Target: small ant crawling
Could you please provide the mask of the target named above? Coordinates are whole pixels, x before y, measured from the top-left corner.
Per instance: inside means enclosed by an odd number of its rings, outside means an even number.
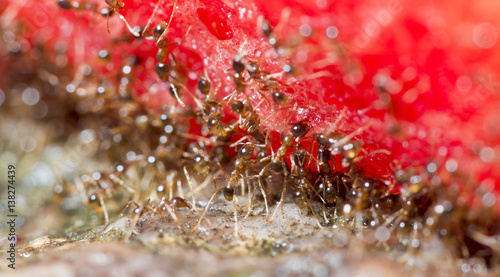
[[[83,183],[89,182],[93,189],[85,200],[85,204],[86,203],[96,212],[102,212],[105,220],[105,224],[108,225],[109,221],[109,214],[107,208],[105,204],[105,199],[111,199],[118,194],[117,187],[122,187],[126,189],[132,195],[136,193],[136,190],[126,185],[119,177],[114,174],[106,174],[99,172],[95,172],[92,177],[87,176],[89,180],[85,180],[82,184],[82,180],[76,180],[76,182],[80,184],[83,188]]]
[[[205,74],[198,79],[198,88],[205,97],[202,102],[192,94],[191,95],[198,107],[198,112],[207,125],[208,131],[213,135],[219,137],[225,137],[229,131],[232,131],[232,129],[224,124],[221,120],[224,116],[222,109],[222,105],[220,101],[214,97],[220,86],[220,82],[212,94],[210,92],[211,84],[210,80],[206,71],[205,70]]]
[[[234,169],[229,177],[227,183],[224,187],[217,189],[217,187],[215,191],[212,195],[197,223],[193,228],[192,231],[195,231],[198,227],[209,208],[213,200],[217,194],[222,193],[226,200],[234,203],[236,225],[235,230],[235,236],[238,237],[237,230],[237,208],[236,204],[237,198],[235,198],[236,194],[236,187],[238,183],[242,183],[242,190],[244,190],[244,181],[251,178],[246,177],[247,173],[247,166],[250,161],[256,146],[264,146],[260,145],[251,143],[244,143],[237,152],[238,156],[234,163]],[[265,192],[267,185],[263,188],[259,182],[259,187],[265,198]],[[251,200],[249,205],[249,211],[246,216],[248,216],[251,210],[252,200]],[[233,147],[241,142],[241,140],[230,146]],[[254,192],[255,195],[255,189]]]
[[[292,181],[291,183],[292,187],[296,189],[293,195],[295,204],[301,209],[303,210],[309,207],[313,214],[319,227],[322,228],[317,216],[310,202],[309,197],[315,194],[325,203],[324,199],[320,196],[311,183],[312,175],[308,168],[309,167],[306,163],[307,157],[311,155],[310,153],[306,151],[299,145],[297,149],[294,151],[292,159],[292,168],[290,177]]]
[[[106,4],[110,7],[110,9],[107,14],[107,28],[108,34],[110,34],[109,25],[109,16],[111,12],[117,14],[119,18],[123,21],[130,32],[131,33],[136,37],[140,37],[141,35],[132,28],[127,21],[124,16],[119,13],[118,10],[123,10],[125,5],[123,1],[121,0],[105,0]]]
[[[171,216],[175,223],[178,228],[182,230],[179,220],[175,212],[176,209],[185,208],[191,210],[194,208],[187,201],[180,197],[174,197],[170,200],[167,200],[164,196],[160,199],[157,205],[154,202],[152,197],[149,197],[144,205],[140,205],[134,201],[129,201],[123,211],[120,215],[119,218],[123,216],[125,212],[131,204],[135,205],[131,212],[131,219],[135,226],[140,218],[144,217],[145,215],[154,216],[164,215],[166,211]]]
[[[252,179],[257,179],[261,188],[264,187],[265,178],[270,177],[267,175],[270,171],[272,175],[284,173],[284,178],[283,191],[279,202],[271,218],[273,218],[279,206],[283,204],[286,192],[286,181],[289,175],[288,168],[284,158],[288,154],[287,151],[292,145],[294,141],[298,142],[300,138],[306,135],[310,129],[310,122],[305,120],[293,124],[289,133],[282,138],[281,145],[277,152],[260,160],[260,162],[264,162],[269,161],[269,163],[263,167],[257,175],[248,177]],[[263,195],[266,206],[266,221],[268,221],[269,213],[267,203],[267,195]]]

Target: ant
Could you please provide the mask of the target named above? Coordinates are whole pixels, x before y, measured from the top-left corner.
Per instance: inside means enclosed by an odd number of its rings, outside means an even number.
[[[153,28],[153,30],[150,30],[150,26],[152,22],[154,16],[162,0],[159,0],[156,5],[151,16],[150,17],[142,33],[142,36],[151,39],[151,37],[156,41],[156,45],[159,49],[157,57],[160,57],[159,61],[161,62],[161,59],[165,60],[168,54],[166,50],[171,44],[180,45],[185,39],[190,31],[191,27],[189,27],[183,39],[179,42],[169,42],[167,35],[169,31],[169,28],[173,19],[178,0],[175,0],[172,8],[172,12],[169,19],[168,23],[164,21],[162,21]]]
[[[338,190],[339,190],[338,186],[336,191],[334,188],[329,176],[334,172],[329,163],[331,160],[331,153],[327,145],[321,144],[322,140],[322,135],[315,134],[316,140],[319,144],[318,148],[317,153],[318,164],[317,165],[320,176],[316,182],[316,184],[319,183],[319,187],[323,192],[323,196],[325,200],[328,204],[333,204],[337,200],[338,196]]]
[[[196,172],[201,175],[206,176],[209,174],[210,170],[210,163],[209,165],[210,160],[208,156],[208,154],[204,148],[206,147],[202,141],[197,142],[199,143],[193,143],[189,144],[188,148],[190,153],[186,152],[183,153],[183,157],[187,158],[191,158],[193,167]]]
[[[298,142],[298,140],[307,134],[310,129],[310,122],[305,120],[293,123],[289,133],[282,138],[281,146],[276,153],[273,152],[271,156],[268,156],[260,160],[260,162],[264,162],[270,160],[268,164],[264,166],[258,174],[250,177],[258,180],[261,187],[263,186],[263,180],[269,176],[265,175],[271,171],[272,175],[284,173],[284,182],[282,195],[278,204],[270,220],[273,218],[277,210],[281,204],[283,204],[286,192],[286,181],[289,174],[288,170],[288,166],[285,161],[284,158],[287,153],[288,148],[290,148],[294,142],[294,141]],[[267,198],[265,194],[264,199],[266,203],[266,222],[268,218]],[[283,206],[282,208],[282,215],[283,213]]]
[[[132,28],[126,20],[124,16],[119,13],[118,10],[123,10],[125,5],[125,3],[121,0],[105,0],[106,4],[110,7],[110,9],[107,14],[107,28],[108,34],[110,34],[109,25],[109,16],[112,12],[118,15],[119,18],[123,21],[130,32],[131,33],[136,37],[140,37],[141,35]]]
[[[312,154],[310,154],[306,151],[299,145],[299,146],[294,152],[291,160],[292,164],[291,178],[292,180],[291,184],[296,190],[293,195],[295,204],[301,209],[304,210],[308,206],[313,213],[316,220],[320,228],[322,227],[312,206],[308,198],[314,193],[325,203],[323,199],[315,190],[310,181],[312,175],[308,168],[306,164],[307,157]]]
[[[206,71],[198,80],[198,88],[202,94],[206,95],[202,104],[200,100],[191,94],[194,100],[198,107],[198,112],[201,118],[206,122],[209,132],[213,135],[219,137],[225,137],[228,131],[232,131],[232,129],[226,126],[221,120],[224,116],[222,108],[221,102],[212,95],[215,94],[216,94],[221,85],[220,82],[213,94],[210,93],[211,84],[210,80]]]
[[[252,133],[256,132],[261,127],[260,117],[252,106],[250,99],[247,98],[242,101],[238,100],[233,101],[230,106],[233,112],[240,115],[240,119],[235,124],[239,124],[240,129]]]
[[[290,101],[286,94],[279,91],[281,85],[278,80],[273,77],[283,74],[281,73],[271,74],[265,71],[261,71],[259,62],[251,61],[246,62],[244,67],[247,71],[251,79],[258,81],[262,85],[261,90],[269,90],[273,101],[275,105],[286,105],[290,103]],[[234,67],[234,61],[233,63],[233,69]],[[259,93],[261,91],[257,90]]]
[[[192,231],[195,231],[198,227],[209,208],[213,200],[217,194],[222,193],[224,197],[227,201],[233,202],[235,206],[235,220],[237,220],[237,214],[236,199],[234,198],[236,194],[236,185],[241,182],[244,184],[244,180],[252,178],[246,177],[247,173],[247,166],[253,154],[255,147],[259,146],[261,147],[266,145],[261,145],[250,143],[245,143],[240,148],[237,153],[237,158],[234,163],[234,169],[228,179],[227,184],[223,187],[219,189],[216,188],[215,192],[212,195],[197,223],[193,228]],[[263,184],[259,182],[259,186],[266,202],[266,192],[267,184]],[[249,210],[247,216],[250,214],[252,204],[253,196],[249,206]],[[241,140],[229,146],[233,147],[241,142]],[[238,236],[237,231],[236,231],[235,236]],[[244,185],[242,190],[244,191]],[[266,209],[267,207],[267,201],[266,203]],[[255,189],[254,192],[255,195]]]
[[[103,199],[111,199],[118,194],[117,187],[119,186],[124,188],[132,194],[136,194],[136,190],[127,186],[120,178],[113,174],[106,174],[99,172],[95,172],[92,177],[87,176],[83,182],[90,182],[91,186],[93,186],[94,190],[86,199],[85,202],[87,204],[96,212],[102,212],[105,220],[105,224],[108,225],[109,221],[109,214]],[[76,181],[80,183],[82,180],[77,179]]]
[[[124,210],[120,215],[120,217],[124,215],[124,213],[132,203],[136,206],[131,212],[131,218],[134,223],[134,227],[137,224],[138,220],[146,215],[154,216],[164,214],[166,210],[170,215],[179,229],[182,229],[177,216],[176,215],[175,210],[181,208],[187,208],[191,210],[194,208],[187,201],[180,197],[175,197],[170,200],[166,200],[163,196],[159,201],[157,205],[154,204],[152,197],[149,197],[144,205],[140,205],[134,201],[129,201]]]
[[[197,223],[192,229],[193,233],[197,229],[202,220],[209,208],[216,195],[222,193],[225,199],[230,202],[234,203],[235,220],[237,220],[237,210],[236,203],[234,198],[236,193],[235,185],[247,177],[244,177],[246,170],[246,163],[245,158],[247,155],[243,153],[243,157],[236,159],[234,166],[235,169],[232,172],[229,178],[227,183],[224,187],[217,189],[216,183],[214,183],[216,189],[209,200],[206,206]],[[235,236],[238,237],[237,230],[237,226],[235,229]]]
[[[159,48],[156,57],[158,62],[155,66],[155,70],[160,79],[165,82],[169,81],[169,90],[172,96],[176,98],[179,104],[183,107],[185,107],[185,103],[181,100],[180,89],[185,89],[190,95],[191,93],[178,78],[183,74],[180,70],[175,67],[179,64],[174,55],[168,51],[169,45],[181,45],[189,33],[191,27],[189,27],[186,33],[180,42],[170,42],[166,36],[173,18],[175,10],[177,6],[177,0],[175,0],[170,18],[168,23],[162,21],[151,30],[150,26],[154,16],[162,0],[159,0],[156,5],[145,27],[142,32],[142,36],[148,39],[154,39],[158,48]],[[173,61],[174,68],[167,62],[166,62],[170,55],[170,53]]]
[[[162,0],[159,0],[142,33],[142,36],[148,39],[154,39],[158,48],[159,48],[157,53],[156,58],[158,62],[163,63],[167,59],[169,55],[168,48],[171,44],[180,46],[186,38],[190,31],[191,27],[189,27],[186,33],[180,42],[170,42],[166,36],[168,34],[169,28],[173,18],[175,10],[177,6],[177,0],[175,0],[170,18],[168,22],[162,21],[155,26],[154,26],[153,30],[150,30],[150,26],[153,18]]]
[[[227,74],[232,77],[235,84],[235,91],[228,95],[223,98],[223,101],[231,102],[233,98],[236,98],[242,93],[246,95],[245,89],[246,91],[247,81],[244,77],[245,70],[247,70],[251,78],[255,77],[260,78],[261,73],[260,68],[258,64],[254,62],[247,63],[246,59],[243,54],[239,53],[234,56],[231,70],[235,72],[234,74],[230,74],[230,73],[226,71]],[[265,95],[258,90],[256,90],[269,104],[270,102]],[[247,42],[245,36],[245,40],[241,47],[242,49]]]

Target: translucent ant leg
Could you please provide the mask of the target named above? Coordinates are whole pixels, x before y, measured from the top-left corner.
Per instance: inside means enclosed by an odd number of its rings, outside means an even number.
[[[191,192],[193,192],[193,186],[192,186],[190,174],[188,172],[186,166],[184,166],[183,169],[185,175]],[[194,195],[194,193],[191,193],[192,199],[193,207],[195,207],[195,203],[196,203]]]
[[[195,96],[186,86],[181,83],[176,82],[176,85],[180,86],[183,89],[191,96],[197,105],[199,109],[203,109],[203,105],[200,100],[196,97]],[[177,90],[174,91],[177,101],[181,104],[181,106],[185,107],[185,104],[181,101],[179,96],[177,92]]]
[[[257,188],[257,187],[256,185],[253,191],[254,192],[250,194],[250,185],[249,187],[249,195],[250,199],[249,204],[248,211],[244,218],[244,219],[249,218],[247,217],[251,214],[253,203],[253,202]],[[251,198],[250,196],[251,194]]]
[[[341,147],[339,146],[343,145],[348,142],[355,136],[360,134],[364,131],[368,129],[374,122],[373,120],[370,120],[368,123],[356,130],[350,134],[339,140],[336,144],[332,145],[332,148]]]
[[[178,92],[177,86],[176,88],[175,85],[171,83],[169,83],[171,93],[172,92],[173,92],[175,97],[177,101],[182,107],[186,107],[186,106],[183,101],[182,101]]]
[[[150,17],[142,33],[142,36],[146,38],[148,38],[152,36],[153,34],[149,32],[149,27],[156,12],[159,6],[162,1],[163,0],[158,0],[157,4],[156,4],[151,16]]]
[[[236,239],[239,239],[238,228],[238,217],[237,206],[236,201],[233,201],[234,207],[234,216],[235,224],[235,228],[234,232],[235,231],[234,235]]]
[[[165,35],[168,34],[169,27],[172,21],[176,7],[177,7],[177,1],[179,0],[175,0],[174,3],[172,10],[172,12],[168,23],[165,29],[162,33],[158,39],[156,43],[158,44],[158,43],[163,41]]]
[[[186,197],[193,195],[199,192],[208,186],[211,181],[217,178],[219,178],[218,175],[219,171],[215,174],[209,174],[202,183],[193,190],[193,191],[186,194]],[[194,204],[193,206],[195,206]]]
[[[323,227],[320,223],[316,213],[312,207],[311,203],[310,203],[309,199],[306,198],[306,201],[310,209],[313,214],[317,224],[318,224],[319,228],[322,229],[323,229]]]
[[[166,204],[165,207],[167,211],[170,215],[174,221],[177,227],[181,230],[182,230],[182,228],[179,222],[179,220],[172,208],[171,208],[169,204]]]
[[[202,214],[198,220],[197,224],[191,229],[192,232],[196,231],[198,227],[209,208],[214,198],[218,193],[222,192],[224,188],[221,188],[214,192],[209,200],[209,201]]]
[[[187,37],[192,27],[193,26],[189,26],[189,27],[184,36],[181,40],[180,42],[172,42],[172,44],[179,45],[183,44],[182,43]]]
[[[330,77],[333,79],[337,78],[337,76],[328,71],[322,70],[324,71],[314,72],[316,73],[307,74],[303,76],[297,77],[297,80],[300,81],[307,81],[316,79],[322,77]]]
[[[107,211],[107,209],[105,205],[104,200],[101,194],[102,193],[97,193],[97,195],[99,199],[99,203],[103,209],[103,212],[105,220],[105,225],[108,225],[109,223],[109,215]]]
[[[271,217],[267,222],[268,222],[272,221],[276,213],[280,206],[281,206],[281,212],[283,219],[285,219],[284,214],[284,207],[283,209],[285,197],[287,192],[286,181],[287,180],[284,180],[283,185],[283,190],[281,195],[280,200],[277,205]]]
[[[136,37],[140,37],[141,35],[132,28],[127,21],[124,16],[117,12],[115,12],[122,21],[124,22],[130,33]],[[109,33],[109,28],[108,31]]]
[[[260,177],[258,182],[259,184],[259,188],[264,198],[266,213],[265,220],[267,221],[269,213],[268,203],[267,198],[267,196],[264,190],[261,180],[261,178]]]
[[[124,181],[118,177],[117,178],[114,174],[110,174],[109,177],[111,181],[126,189],[129,193],[134,194],[136,193],[136,190],[126,185]]]

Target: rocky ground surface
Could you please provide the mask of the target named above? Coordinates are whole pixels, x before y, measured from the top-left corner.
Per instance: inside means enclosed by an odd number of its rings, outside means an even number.
[[[418,250],[408,251],[403,248],[384,251],[389,245],[376,240],[382,236],[375,231],[356,226],[355,220],[348,222],[339,222],[330,227],[319,228],[313,216],[307,215],[293,204],[285,204],[284,218],[278,216],[266,224],[263,207],[255,207],[254,214],[245,219],[241,211],[246,204],[242,201],[237,226],[237,238],[235,226],[233,207],[219,201],[209,211],[196,231],[192,231],[203,209],[193,212],[183,208],[176,212],[177,223],[168,215],[150,215],[142,217],[135,222],[128,215],[106,226],[99,226],[88,231],[70,234],[67,238],[40,237],[20,246],[18,252],[20,256],[16,270],[2,273],[11,276],[220,276],[400,276],[404,274],[410,276],[484,276],[489,275],[481,264],[471,265],[468,270],[455,261],[438,240],[423,242]],[[1,265],[3,271],[7,266]]]

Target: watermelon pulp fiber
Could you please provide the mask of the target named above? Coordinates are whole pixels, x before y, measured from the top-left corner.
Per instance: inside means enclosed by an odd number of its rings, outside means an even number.
[[[267,153],[275,153],[282,144],[281,134],[287,134],[294,123],[304,120],[311,123],[309,133],[297,143],[310,153],[311,184],[317,184],[317,149],[314,135],[340,131],[363,143],[363,149],[349,167],[342,167],[342,155],[335,152],[329,165],[336,170],[370,181],[387,197],[387,191],[404,199],[413,193],[411,187],[441,185],[458,187],[458,192],[451,193],[454,204],[499,210],[499,201],[484,202],[484,197],[495,200],[500,189],[497,152],[498,138],[497,48],[498,24],[493,19],[500,6],[489,1],[481,1],[471,4],[465,1],[419,1],[417,10],[413,1],[345,1],[305,3],[298,1],[178,1],[166,38],[181,45],[169,44],[167,62],[178,75],[162,82],[155,70],[158,47],[152,39],[134,37],[117,14],[121,14],[131,27],[142,33],[158,1],[116,1],[124,6],[109,17],[109,35],[107,30],[107,18],[97,13],[108,7],[104,1],[71,2],[67,1],[3,1],[2,26],[5,46],[2,55],[2,71],[7,73],[2,80],[2,87],[13,87],[18,82],[29,82],[37,68],[44,67],[58,75],[61,85],[87,88],[83,95],[99,98],[96,87],[102,83],[112,95],[131,98],[140,108],[135,117],[142,113],[161,113],[167,106],[176,108],[182,130],[197,136],[210,136],[204,119],[190,117],[186,110],[200,110],[194,99],[205,99],[197,87],[198,79],[206,74],[211,81],[211,92],[219,100],[235,91],[233,60],[236,55],[257,63],[261,69],[278,80],[277,90],[285,93],[291,102],[283,106],[273,103],[270,90],[244,72],[245,91],[238,94],[237,99],[249,98],[261,122],[260,127],[269,133]],[[174,5],[174,1],[162,1],[151,20],[150,29],[162,21],[168,22]],[[170,92],[170,83],[181,83],[182,101],[188,106],[184,110]],[[239,118],[223,101],[221,122],[227,124]],[[237,128],[236,133],[225,140],[232,143],[249,133]],[[283,159],[290,168],[296,147],[290,147]],[[266,37],[262,29],[267,20],[273,29]],[[223,151],[233,153],[238,147],[223,147]],[[191,138],[177,145],[185,150]],[[499,231],[484,227],[489,235]],[[81,73],[91,67],[91,74]],[[10,33],[15,34],[15,40],[9,39]],[[228,165],[235,161],[229,158]]]

